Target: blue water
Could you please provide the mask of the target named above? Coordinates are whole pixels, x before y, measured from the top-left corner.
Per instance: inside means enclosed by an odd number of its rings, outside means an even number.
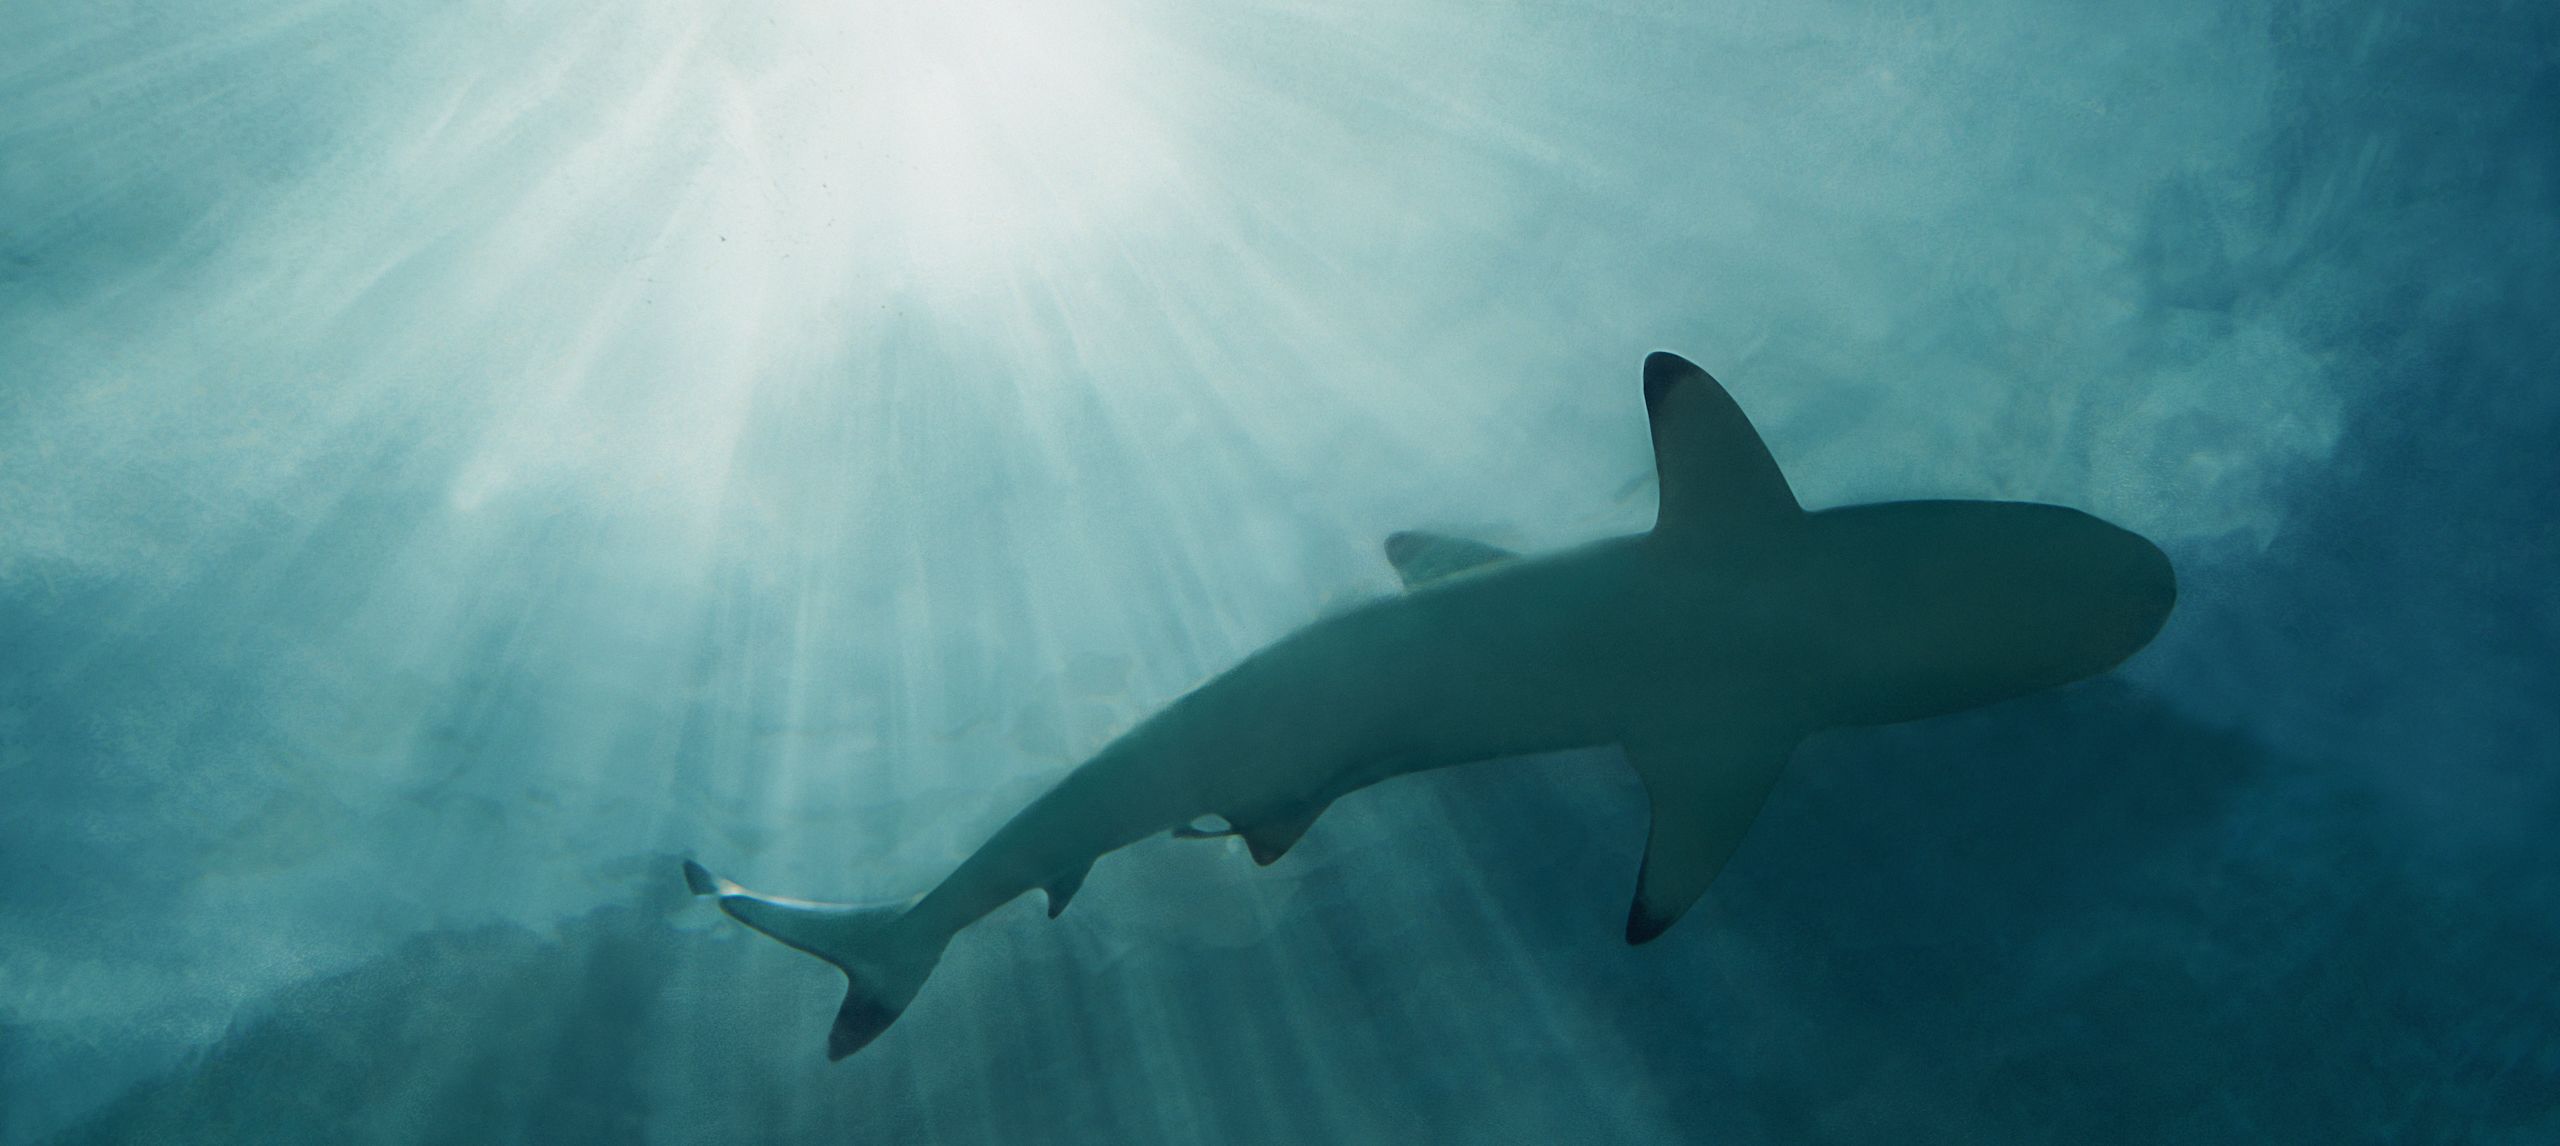
[[[1307,4],[38,2],[0,6],[0,1142],[2546,1142],[2560,1139],[2560,391],[2560,15],[2525,3]],[[1108,859],[1059,921],[1028,896],[964,933],[901,1023],[846,1063],[820,1053],[841,980],[683,895],[682,855],[776,891],[855,900],[913,894],[1112,733],[1277,635],[1394,583],[1379,540],[1421,526],[1535,551],[1644,527],[1655,498],[1636,368],[1653,348],[1681,350],[1728,382],[1811,507],[1902,497],[2014,497],[2082,506],[2157,539],[2181,570],[2181,608],[2155,645],[2109,678],[1946,720],[1815,738],[1702,905],[1656,944],[1622,944],[1644,800],[1613,752],[1504,763],[1404,779],[1344,800],[1281,865],[1259,870],[1231,845],[1151,841]]]

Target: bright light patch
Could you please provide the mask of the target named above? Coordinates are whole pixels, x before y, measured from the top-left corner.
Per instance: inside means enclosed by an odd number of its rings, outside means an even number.
[[[889,4],[810,3],[791,12],[770,73],[738,77],[760,120],[781,136],[767,150],[779,163],[767,174],[806,193],[829,216],[884,230],[882,255],[902,255],[900,270],[937,284],[1056,254],[1041,248],[1124,226],[1172,170],[1165,139],[1135,83],[1154,68],[1140,30],[1098,6],[962,2]]]

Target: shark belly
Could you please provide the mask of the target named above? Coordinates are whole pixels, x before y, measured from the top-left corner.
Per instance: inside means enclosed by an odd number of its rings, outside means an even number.
[[[1608,544],[1414,594],[1393,604],[1403,638],[1368,660],[1365,714],[1375,732],[1355,753],[1360,763],[1386,767],[1390,775],[1500,758],[1614,743],[1624,734],[1628,705],[1647,688],[1644,622],[1630,605],[1638,590],[1631,546]]]
[[[1162,715],[1188,775],[1182,785],[1198,805],[1185,815],[1216,814],[1238,823],[1313,815],[1344,794],[1398,775],[1485,760],[1615,743],[1624,732],[1620,709],[1641,690],[1641,659],[1627,654],[1643,637],[1621,618],[1625,555],[1601,552],[1578,554],[1368,605],[1295,633],[1178,701]]]

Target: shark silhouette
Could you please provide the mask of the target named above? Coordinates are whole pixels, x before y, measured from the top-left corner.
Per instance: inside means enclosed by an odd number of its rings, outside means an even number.
[[[1799,740],[1819,729],[1892,723],[1945,714],[2087,678],[2117,665],[2150,642],[2175,604],[2175,576],[2164,554],[2144,538],[2073,509],[2024,502],[1912,501],[1804,512],[1756,431],[1720,383],[1679,355],[1653,353],[1642,370],[1661,498],[1654,529],[1534,559],[1433,533],[1398,532],[1384,546],[1407,591],[1307,625],[1191,691],[1107,746],[1010,820],[926,895],[880,906],[822,904],[758,895],[686,861],[688,885],[752,928],[841,968],[850,985],[827,1042],[831,1060],[867,1046],[910,1004],[954,934],[1030,889],[1044,889],[1052,918],[1067,906],[1098,857],[1157,832],[1239,836],[1259,865],[1279,860],[1336,798],[1399,774],[1529,753],[1618,744],[1643,781],[1652,821],[1625,933],[1631,945],[1654,940],[1684,914],[1732,856]],[[1217,833],[1187,826],[1213,814],[1229,825]]]

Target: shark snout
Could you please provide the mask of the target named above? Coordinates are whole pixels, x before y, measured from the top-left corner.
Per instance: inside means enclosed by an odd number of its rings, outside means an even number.
[[[2133,655],[2152,641],[2173,611],[2177,597],[2176,573],[2166,554],[2154,543],[2129,531],[2117,529],[2117,555],[2111,563],[2115,572],[2118,607],[2114,611],[2122,626],[2117,636],[2119,659]]]

